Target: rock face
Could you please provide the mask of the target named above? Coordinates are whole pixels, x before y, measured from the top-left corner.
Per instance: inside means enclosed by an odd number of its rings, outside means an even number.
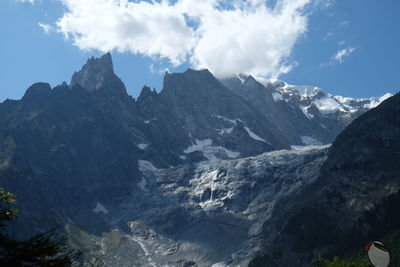
[[[207,70],[196,71],[190,69],[183,73],[167,74],[164,78],[164,89],[158,94],[151,94],[146,87],[138,99],[138,108],[144,120],[152,131],[143,142],[149,144],[156,149],[156,153],[145,155],[154,163],[154,157],[165,166],[197,161],[200,159],[215,160],[219,158],[226,159],[250,156],[280,148],[287,148],[291,145],[282,132],[278,131],[274,123],[268,120],[248,103],[225,87]],[[168,157],[169,163],[165,162]]]
[[[0,120],[0,176],[1,186],[7,190],[16,193],[18,197],[18,208],[22,210],[17,224],[13,224],[17,237],[30,236],[32,232],[48,230],[69,220],[73,221],[84,228],[99,231],[107,229],[101,214],[92,213],[98,201],[111,209],[125,196],[130,193],[130,187],[138,180],[139,174],[137,167],[137,148],[128,137],[130,131],[125,124],[134,123],[135,119],[123,112],[131,108],[132,103],[119,97],[109,98],[109,88],[101,87],[93,94],[77,85],[70,88],[66,86],[59,86],[51,90],[48,84],[34,84],[20,101],[5,101],[0,107],[2,116]]]
[[[253,266],[265,266],[266,262],[273,260],[277,266],[309,266],[311,261],[322,254],[345,255],[345,250],[360,249],[371,240],[379,240],[389,233],[400,229],[400,195],[399,191],[400,173],[400,94],[384,101],[381,105],[358,118],[338,136],[333,144],[328,158],[322,167],[320,175],[317,181],[304,189],[296,198],[288,199],[280,203],[280,208],[274,213],[274,220],[264,225],[265,241],[264,256],[254,259]],[[286,251],[282,255],[277,251]]]
[[[113,65],[111,55],[109,52],[98,59],[91,57],[79,72],[75,72],[72,77],[70,86],[72,87],[77,84],[81,87],[86,89],[90,92],[97,90],[101,88],[108,88],[112,90],[112,94],[117,94],[126,95],[125,85],[123,83],[114,73]]]

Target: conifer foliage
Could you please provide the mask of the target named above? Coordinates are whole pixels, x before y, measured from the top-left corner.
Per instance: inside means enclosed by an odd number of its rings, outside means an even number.
[[[7,192],[0,188],[0,266],[7,266],[11,267],[22,266],[52,266],[56,267],[61,266],[70,266],[74,264],[79,256],[78,252],[71,250],[67,248],[65,238],[61,237],[55,237],[54,229],[45,233],[39,234],[27,240],[21,241],[12,239],[6,232],[7,223],[11,222],[17,218],[18,211],[11,206],[16,203],[16,197],[14,194]]]

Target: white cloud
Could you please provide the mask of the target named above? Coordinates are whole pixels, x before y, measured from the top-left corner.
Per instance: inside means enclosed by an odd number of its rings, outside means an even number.
[[[349,57],[355,50],[356,52],[356,48],[352,47],[347,47],[349,48],[344,48],[339,50],[337,53],[332,56],[329,62],[320,64],[321,67],[325,67],[334,66],[338,61],[341,65],[344,61],[344,57]],[[347,42],[341,41],[343,42],[339,42],[340,47],[341,46],[345,44]]]
[[[87,50],[96,49],[104,52],[112,50],[144,55],[155,58],[163,58],[168,59],[174,67],[188,61],[196,68],[207,68],[219,77],[242,73],[252,74],[253,76],[271,78],[290,71],[296,65],[288,61],[292,50],[299,37],[307,31],[307,16],[304,11],[312,0],[279,0],[274,7],[267,6],[268,0],[233,0],[229,2],[225,0],[178,0],[173,2],[166,0],[155,1],[101,0],[61,0],[67,10],[57,22],[58,31],[63,33],[65,37],[72,40],[80,49]]]
[[[333,58],[334,60],[339,62],[342,63],[343,63],[343,58],[346,57],[350,56],[356,49],[351,47],[352,48],[347,48],[339,50]]]
[[[194,44],[193,32],[191,28],[186,25],[184,15],[173,5],[171,5],[164,1],[160,3],[156,2],[129,2],[125,0],[62,0],[62,3],[69,9],[57,23],[58,28],[67,38],[71,38],[76,46],[84,50],[94,49],[99,50],[104,52],[112,50],[117,50],[121,52],[129,52],[154,57],[158,56],[164,58],[168,58],[174,65],[178,65],[185,61],[190,51]]]
[[[48,32],[53,31],[53,26],[49,24],[40,23],[40,21],[38,24],[41,29],[42,27],[42,30],[46,33],[50,33]]]
[[[150,64],[149,67],[149,69],[150,73],[159,75],[163,75],[167,72],[171,72],[170,71],[168,67],[161,68],[163,67],[155,66],[154,64]]]

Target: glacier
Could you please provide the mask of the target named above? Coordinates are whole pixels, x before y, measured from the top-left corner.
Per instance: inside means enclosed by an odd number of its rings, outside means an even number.
[[[143,179],[139,186],[133,187],[131,198],[124,202],[112,219],[114,228],[130,242],[120,244],[112,253],[112,259],[105,260],[105,266],[116,266],[114,258],[123,259],[123,253],[135,247],[137,263],[146,266],[213,266],[246,266],[254,254],[260,249],[262,228],[272,216],[276,204],[299,191],[306,185],[312,183],[317,179],[321,165],[326,159],[329,146],[305,146],[300,149],[268,152],[254,157],[194,163],[166,169],[151,168],[147,162],[141,161],[143,169]],[[110,242],[106,239],[98,242]]]

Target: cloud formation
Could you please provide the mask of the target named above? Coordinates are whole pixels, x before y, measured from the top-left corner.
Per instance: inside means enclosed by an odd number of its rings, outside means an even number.
[[[67,10],[57,22],[57,29],[67,38],[72,40],[80,49],[87,50],[95,49],[104,52],[113,50],[148,56],[157,59],[161,58],[169,60],[174,67],[188,61],[196,68],[207,68],[220,78],[241,73],[251,74],[258,77],[273,78],[290,71],[294,65],[288,60],[292,50],[299,37],[307,31],[307,17],[305,10],[312,0],[280,0],[272,7],[268,5],[269,0],[174,0],[147,1],[141,0],[132,1],[124,0],[60,0]]]
[[[53,31],[53,27],[52,25],[39,22],[38,25],[45,33],[49,33],[49,32]]]
[[[334,56],[333,59],[338,62],[343,63],[343,58],[346,57],[350,56],[350,54],[352,54],[356,49],[357,48],[349,47],[351,48],[347,48],[339,50]]]

